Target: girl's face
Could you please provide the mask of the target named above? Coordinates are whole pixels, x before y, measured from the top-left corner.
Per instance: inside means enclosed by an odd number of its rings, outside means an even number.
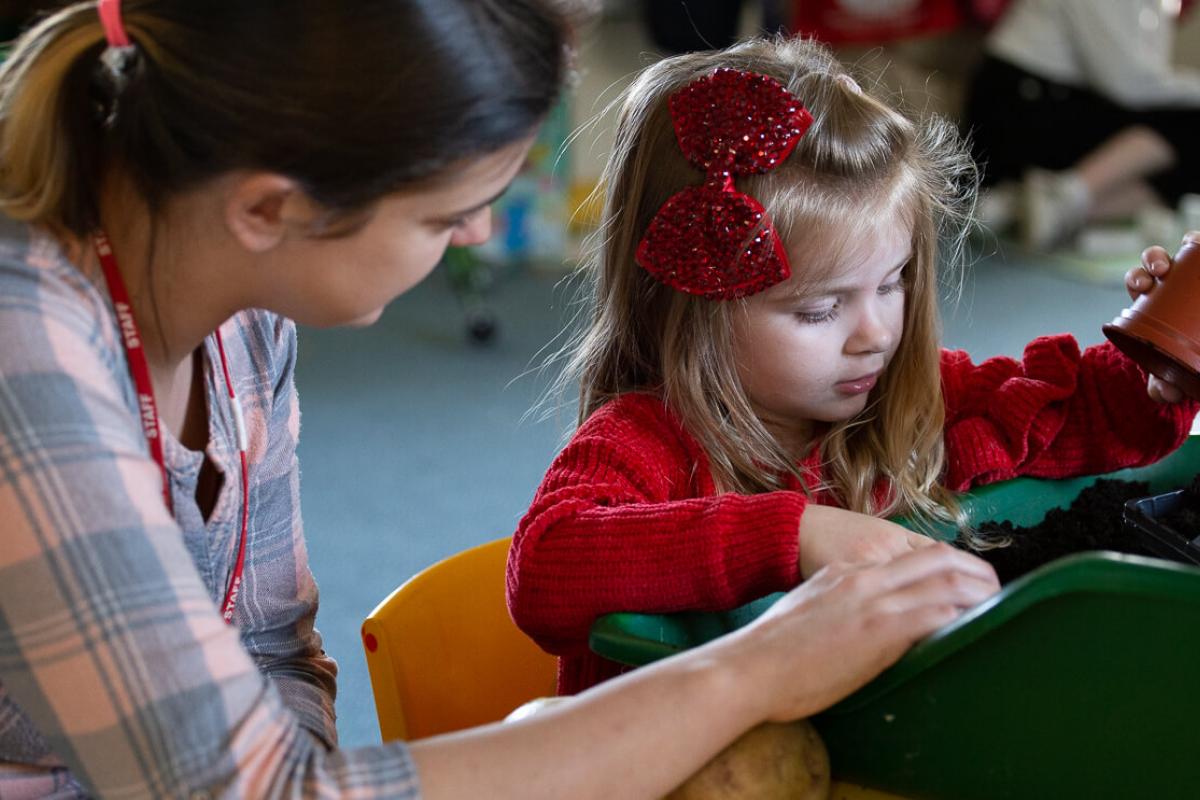
[[[452,177],[427,189],[394,194],[380,201],[366,225],[346,236],[324,238],[298,237],[284,275],[272,286],[272,309],[299,322],[316,326],[367,325],[377,320],[387,304],[422,281],[439,262],[447,247],[481,244],[491,235],[490,205],[504,191],[520,169],[533,139],[529,137],[465,164]]]
[[[902,336],[905,305],[903,270],[912,257],[910,227],[893,222],[881,222],[856,244],[847,247],[841,260],[819,285],[804,285],[805,253],[790,254],[794,277],[746,300],[743,309],[734,314],[734,353],[742,385],[756,413],[785,446],[796,447],[808,440],[814,422],[840,422],[861,413],[872,390],[897,349]]]

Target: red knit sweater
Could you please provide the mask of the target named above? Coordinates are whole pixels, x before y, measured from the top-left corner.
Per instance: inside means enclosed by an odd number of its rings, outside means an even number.
[[[559,655],[559,693],[575,693],[626,670],[588,651],[588,632],[596,618],[614,611],[666,612],[728,609],[798,583],[799,522],[807,501],[800,491],[777,491],[754,495],[716,494],[705,453],[656,396],[632,393],[606,404],[585,422],[550,467],[514,537],[507,572],[508,603],[514,621],[548,651]],[[943,351],[941,367],[946,407],[946,485],[958,491],[1020,475],[1054,478],[1097,473],[1152,463],[1183,443],[1200,404],[1157,405],[1145,392],[1145,374],[1108,343],[1081,351],[1072,336],[1038,338],[1026,348],[1023,361],[1000,357],[974,365],[964,351]],[[818,470],[816,456],[807,466]],[[813,502],[831,502],[819,494]]]

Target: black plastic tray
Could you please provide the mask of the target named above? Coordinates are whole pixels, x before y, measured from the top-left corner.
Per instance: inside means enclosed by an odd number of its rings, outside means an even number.
[[[1200,531],[1178,531],[1159,519],[1176,511],[1187,502],[1186,489],[1129,501],[1125,506],[1124,519],[1126,526],[1133,529],[1144,545],[1152,552],[1162,557],[1187,563],[1200,564]]]

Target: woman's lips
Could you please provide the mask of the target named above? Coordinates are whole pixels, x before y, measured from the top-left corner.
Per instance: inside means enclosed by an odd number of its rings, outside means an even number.
[[[866,393],[872,390],[877,382],[880,373],[877,372],[858,377],[835,384],[835,390],[842,394],[852,396]]]

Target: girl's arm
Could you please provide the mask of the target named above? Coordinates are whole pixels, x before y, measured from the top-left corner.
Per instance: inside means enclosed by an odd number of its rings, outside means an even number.
[[[956,491],[1021,475],[1049,478],[1101,473],[1154,462],[1176,449],[1185,439],[1200,406],[1194,400],[1171,404],[1158,403],[1148,395],[1146,374],[1108,342],[1081,351],[1072,336],[1039,337],[1027,346],[1022,361],[998,356],[975,366],[964,351],[943,352],[942,374],[946,405],[947,485]]]
[[[603,408],[584,425],[552,465],[515,536],[509,558],[508,599],[513,619],[546,650],[562,655],[586,653],[589,628],[599,616],[616,611],[665,612],[731,608],[768,593],[789,588],[827,564],[884,561],[932,542],[889,522],[831,506],[810,503],[801,492],[779,491],[749,496],[734,494],[714,495],[705,454],[666,411],[661,402],[646,395],[628,395]]]
[[[732,494],[714,495],[705,457],[697,444],[681,430],[657,399],[644,395],[627,395],[605,406],[584,425],[551,466],[514,537],[508,567],[508,600],[514,620],[546,649],[561,655],[586,651],[588,630],[596,618],[611,611],[632,610],[651,612],[729,608],[767,593],[792,587],[800,580],[798,531],[807,500],[800,492],[780,491],[750,496]]]
[[[412,750],[421,777],[423,796],[431,799],[472,797],[507,798],[650,798],[663,796],[743,731],[764,720],[786,720],[812,715],[857,688],[901,655],[912,643],[955,618],[960,608],[979,602],[998,588],[992,571],[976,558],[937,544],[878,566],[829,568],[796,589],[748,627],[705,646],[609,681],[549,710],[512,725],[485,727],[414,743]]]

